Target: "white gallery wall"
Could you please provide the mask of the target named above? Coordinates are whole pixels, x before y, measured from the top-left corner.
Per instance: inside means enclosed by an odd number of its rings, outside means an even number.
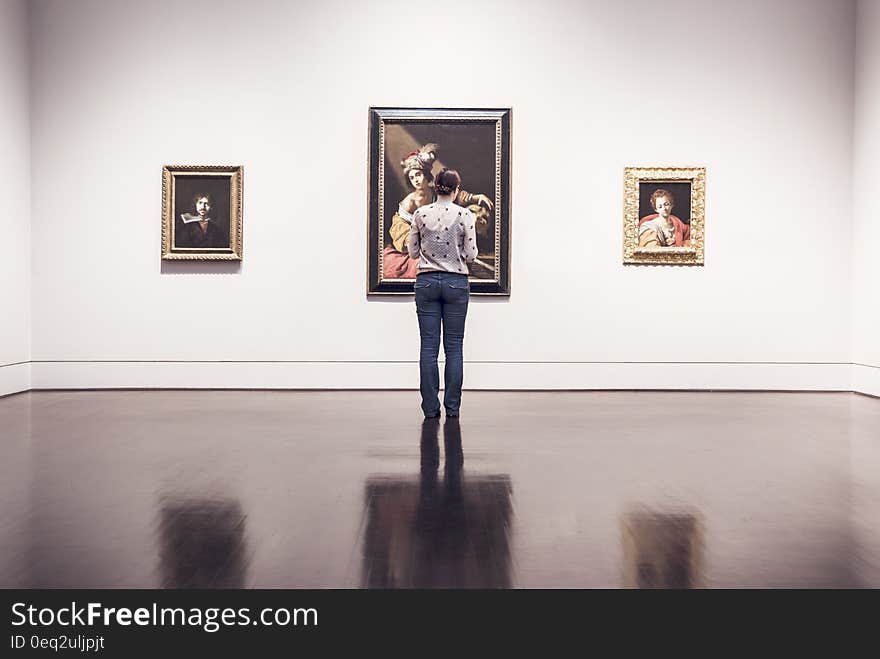
[[[412,298],[366,297],[368,106],[512,107],[512,294],[509,299],[472,299],[465,350],[467,388],[716,388],[851,389],[853,301],[865,304],[878,282],[866,250],[856,260],[865,273],[852,297],[854,80],[874,79],[859,97],[859,133],[876,140],[878,94],[876,54],[877,3],[859,4],[862,15],[859,77],[854,74],[856,3],[836,0],[746,0],[737,4],[684,0],[501,2],[448,2],[445,15],[433,3],[258,0],[254,2],[167,0],[35,0],[31,3],[32,79],[33,387],[413,387],[417,376],[418,336]],[[706,267],[622,266],[622,168],[631,165],[707,166]],[[161,170],[164,164],[239,164],[244,166],[244,261],[239,265],[160,262]],[[856,317],[856,355],[877,366],[877,309]],[[871,233],[868,184],[855,233]]]
[[[854,386],[860,391],[880,396],[880,293],[880,258],[875,248],[880,242],[880,188],[877,177],[877,168],[880,161],[880,0],[859,0],[857,23],[857,51],[855,72],[854,185],[855,202],[853,241],[854,330],[853,337]]]
[[[30,164],[28,19],[26,0],[0,0],[0,198],[3,210],[0,214],[0,229],[2,256],[0,260],[0,395],[30,389],[31,331],[31,302],[30,281],[31,261],[30,238]]]

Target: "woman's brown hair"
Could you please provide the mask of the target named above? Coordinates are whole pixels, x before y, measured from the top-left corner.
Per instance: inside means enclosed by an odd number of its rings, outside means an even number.
[[[443,195],[450,195],[461,185],[461,179],[459,174],[456,170],[444,168],[437,176],[435,180],[435,188],[438,194]]]

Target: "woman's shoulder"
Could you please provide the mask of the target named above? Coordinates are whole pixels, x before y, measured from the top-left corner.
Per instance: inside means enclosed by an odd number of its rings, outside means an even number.
[[[461,206],[453,202],[449,204],[450,209],[456,212],[461,216],[473,215],[473,213],[466,207]]]
[[[435,204],[431,203],[433,204],[429,204],[418,206],[416,210],[412,214],[413,218],[418,217],[423,218],[430,217],[434,211]]]

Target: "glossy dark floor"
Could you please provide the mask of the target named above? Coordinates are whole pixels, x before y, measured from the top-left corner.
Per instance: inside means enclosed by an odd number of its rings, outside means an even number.
[[[416,393],[410,392],[43,392],[0,398],[0,587],[602,587],[637,586],[880,587],[880,401],[852,394],[675,393],[465,393],[461,421],[422,421]]]

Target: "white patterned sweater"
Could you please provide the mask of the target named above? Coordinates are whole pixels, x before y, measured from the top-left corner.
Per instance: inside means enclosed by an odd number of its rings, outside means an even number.
[[[468,275],[467,262],[472,262],[478,255],[475,227],[475,217],[472,212],[451,202],[437,201],[431,204],[418,208],[413,215],[413,225],[409,237],[408,250],[411,258],[419,258],[418,272],[441,271]]]

